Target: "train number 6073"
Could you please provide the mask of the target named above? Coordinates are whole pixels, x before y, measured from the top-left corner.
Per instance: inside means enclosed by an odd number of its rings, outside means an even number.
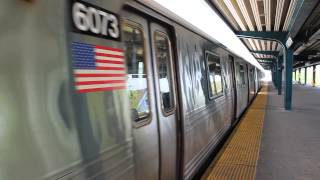
[[[86,34],[94,35],[106,38],[109,39],[119,39],[120,35],[119,24],[118,18],[113,14],[109,12],[105,11],[101,8],[97,8],[92,5],[92,7],[89,3],[79,2],[74,2],[72,6],[72,20],[76,30]]]

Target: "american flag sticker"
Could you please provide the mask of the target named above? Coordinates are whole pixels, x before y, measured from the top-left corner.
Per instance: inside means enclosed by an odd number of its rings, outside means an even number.
[[[115,48],[104,46],[87,44],[85,43],[73,42],[72,45],[73,69],[74,69],[75,86],[77,93],[84,93],[102,91],[118,90],[122,89],[126,89],[126,74],[124,57],[124,53],[122,49]]]

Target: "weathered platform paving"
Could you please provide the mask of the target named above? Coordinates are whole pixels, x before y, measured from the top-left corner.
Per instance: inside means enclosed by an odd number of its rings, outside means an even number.
[[[268,87],[265,85],[229,138],[202,178],[202,179],[233,180],[245,179],[246,180],[259,180],[288,179],[293,180],[308,179],[320,179],[320,89],[317,88],[294,85],[293,90],[293,111],[285,111],[283,108],[283,96],[278,96],[275,88],[271,85]]]
[[[258,163],[256,179],[259,180],[280,179],[285,180],[316,180],[320,179],[320,88],[316,88],[308,86],[294,85],[293,88],[293,107],[292,111],[287,111],[283,110],[281,102],[283,97],[276,94],[276,91],[272,85],[269,89],[268,102],[266,111],[260,155]]]

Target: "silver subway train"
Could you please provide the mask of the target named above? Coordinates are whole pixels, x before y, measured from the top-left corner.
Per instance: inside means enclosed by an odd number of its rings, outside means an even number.
[[[173,14],[167,13],[156,4],[148,0],[135,1],[114,0],[1,0],[0,5],[0,85],[0,180],[70,179],[75,180],[90,179],[94,180],[125,179],[147,180],[192,179],[221,140],[237,121],[259,90],[263,73],[256,67],[244,60],[204,33]]]

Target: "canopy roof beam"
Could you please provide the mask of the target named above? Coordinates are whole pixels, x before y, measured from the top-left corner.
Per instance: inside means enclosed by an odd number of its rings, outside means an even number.
[[[284,32],[264,31],[240,31],[236,32],[236,35],[241,38],[247,38],[260,39],[273,41],[277,41],[282,44],[285,45],[287,40],[288,32]]]
[[[271,55],[278,56],[280,52],[278,51],[262,51],[256,50],[252,50],[249,52],[258,54]]]

